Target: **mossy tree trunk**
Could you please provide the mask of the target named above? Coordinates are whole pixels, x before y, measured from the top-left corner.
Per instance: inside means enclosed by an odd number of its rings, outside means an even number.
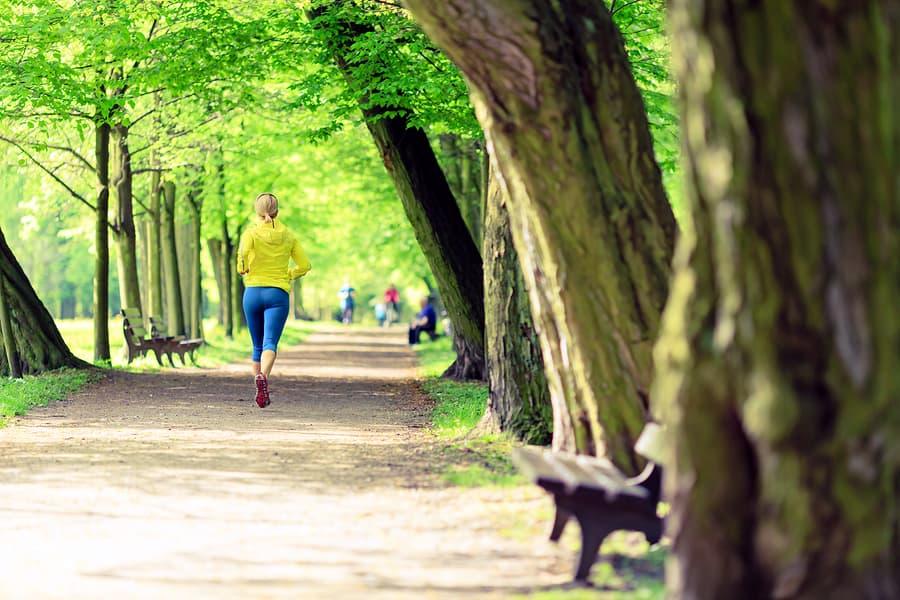
[[[538,337],[533,324],[527,294],[513,243],[505,197],[496,178],[490,177],[484,219],[485,322],[486,354],[490,394],[488,404],[488,411],[496,427],[532,444],[548,444],[551,440],[553,414]]]
[[[161,236],[164,268],[165,274],[166,308],[165,312],[167,329],[170,335],[184,335],[185,333],[182,293],[180,281],[180,269],[176,238],[175,214],[176,206],[176,184],[171,181],[164,181],[163,186],[163,202]]]
[[[786,598],[808,600],[900,598],[900,312],[896,311],[900,287],[900,7],[896,2],[816,3],[794,0],[735,3],[722,0],[679,0],[672,4],[670,21],[682,99],[689,192],[689,218],[676,252],[674,280],[656,350],[657,372],[653,403],[671,433],[672,454],[665,485],[673,507],[669,527],[675,545],[668,586],[673,597],[708,599]]]
[[[15,364],[11,365],[6,352],[0,352],[0,375],[8,376],[14,373],[23,374],[33,374],[64,367],[89,368],[89,364],[75,357],[71,352],[60,334],[52,317],[35,292],[26,275],[6,242],[4,234],[0,229],[0,280],[9,327],[2,325],[4,339],[11,334],[15,341]]]
[[[655,160],[644,107],[625,54],[622,39],[604,3],[573,0],[407,0],[406,4],[431,38],[447,52],[469,81],[476,112],[508,193],[513,232],[540,337],[553,404],[567,409],[554,417],[554,447],[605,455],[629,473],[640,468],[632,447],[645,422],[652,370],[651,349],[667,293],[676,226]]]
[[[18,353],[12,326],[10,311],[4,284],[4,278],[0,276],[0,334],[2,334],[2,339],[7,369],[7,375],[16,378],[21,378],[23,374],[21,362],[18,357]]]
[[[112,127],[111,150],[113,173],[111,185],[115,199],[116,215],[113,229],[117,247],[117,254],[121,303],[123,307],[142,309],[139,279],[137,265],[136,231],[133,213],[133,178],[131,164],[131,155],[128,143],[128,128],[120,123]]]
[[[96,122],[95,127],[95,170],[98,188],[95,210],[95,263],[93,289],[93,317],[94,361],[109,361],[111,357],[110,351],[109,332],[109,226],[108,218],[109,198],[110,126],[104,122]]]
[[[453,323],[457,359],[444,375],[455,379],[483,379],[486,375],[484,345],[484,294],[482,260],[424,130],[409,125],[408,110],[401,107],[383,106],[367,101],[360,103],[361,110],[386,168],[394,183],[419,245],[437,282],[442,301]],[[345,14],[335,13],[323,38],[334,58],[337,67],[352,85],[359,67],[367,77],[380,68],[387,69],[387,65],[358,64],[352,51],[352,44],[370,31],[371,25],[351,22]],[[341,10],[343,3],[337,2],[327,6],[320,6],[312,10],[310,16],[314,23],[330,9]]]

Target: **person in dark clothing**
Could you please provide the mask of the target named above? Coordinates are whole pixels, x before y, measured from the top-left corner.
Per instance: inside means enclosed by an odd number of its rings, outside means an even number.
[[[435,310],[428,298],[424,298],[421,302],[422,310],[417,314],[416,318],[410,325],[408,334],[409,340],[409,344],[412,345],[419,343],[420,334],[424,331],[434,338],[436,329],[437,318]]]

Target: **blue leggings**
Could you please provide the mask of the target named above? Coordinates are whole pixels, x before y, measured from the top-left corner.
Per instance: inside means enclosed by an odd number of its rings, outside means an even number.
[[[253,345],[253,361],[258,363],[261,359],[261,355],[264,350],[276,351],[278,343],[288,316],[289,308],[289,293],[280,288],[272,287],[247,287],[244,292],[243,301],[243,308]]]

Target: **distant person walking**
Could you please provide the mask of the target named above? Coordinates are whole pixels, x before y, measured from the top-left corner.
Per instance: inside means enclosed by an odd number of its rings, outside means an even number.
[[[437,320],[437,316],[434,308],[431,303],[429,298],[423,298],[420,303],[422,309],[417,315],[415,320],[410,323],[408,334],[408,340],[410,345],[414,345],[419,343],[420,333],[425,332],[433,338],[435,337]]]
[[[268,381],[276,356],[277,348],[289,311],[289,290],[291,281],[306,274],[312,268],[297,237],[280,222],[275,220],[279,213],[277,197],[270,193],[262,193],[256,199],[254,207],[259,220],[242,235],[237,258],[237,271],[245,277],[245,290],[243,298],[243,308],[252,341],[252,366],[256,387],[256,402],[261,409],[270,404]],[[295,262],[295,267],[289,267],[290,258]]]
[[[352,322],[355,305],[355,301],[356,291],[350,284],[349,278],[347,278],[344,284],[338,293],[342,322],[345,324],[351,324]]]
[[[386,324],[389,325],[392,323],[397,321],[399,317],[399,294],[394,284],[390,284],[386,291],[384,292],[383,299],[386,311]]]

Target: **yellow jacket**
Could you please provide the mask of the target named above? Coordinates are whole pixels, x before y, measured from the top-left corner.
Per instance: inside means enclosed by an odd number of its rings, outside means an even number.
[[[270,223],[261,222],[251,227],[242,234],[237,257],[237,269],[239,273],[246,274],[245,283],[246,287],[277,287],[289,292],[290,281],[306,274],[311,268],[310,263],[295,235],[277,220]],[[289,269],[289,261],[292,257],[296,266]]]

